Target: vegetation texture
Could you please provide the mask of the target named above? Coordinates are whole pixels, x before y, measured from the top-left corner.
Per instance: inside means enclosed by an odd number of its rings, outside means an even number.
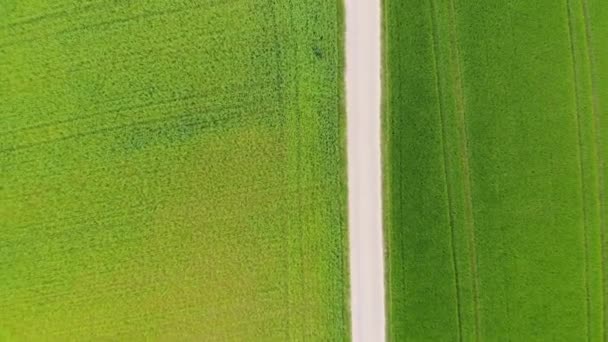
[[[140,1],[0,0],[0,340],[304,340],[342,340],[348,337],[345,219],[344,122],[342,98],[342,3],[330,0]]]
[[[608,341],[608,234],[607,230],[608,134],[608,2],[601,0],[534,1],[386,0],[385,4],[385,178],[388,257],[389,336],[395,341],[500,341]]]

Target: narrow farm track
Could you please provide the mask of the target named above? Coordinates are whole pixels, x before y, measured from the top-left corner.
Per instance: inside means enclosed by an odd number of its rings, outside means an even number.
[[[581,132],[583,124],[581,121],[581,108],[582,96],[580,88],[581,84],[579,72],[579,63],[577,57],[577,53],[574,30],[573,22],[571,5],[572,1],[567,1],[567,17],[570,46],[570,50],[572,61],[572,70],[574,77],[574,85],[575,111],[577,132],[579,161],[579,172],[581,173],[580,192],[582,199],[582,205],[581,209],[583,222],[582,227],[584,243],[585,258],[584,269],[586,307],[587,315],[586,320],[587,340],[591,340],[591,319],[592,313],[590,293],[589,244],[589,236],[588,219],[589,215],[585,196],[588,185],[584,176],[587,169],[584,165],[583,156],[583,133]]]
[[[593,71],[590,54],[589,25],[584,1],[568,1],[567,9],[574,81],[574,91],[579,147],[579,163],[581,178],[582,213],[584,222],[583,227],[585,242],[586,261],[585,266],[585,280],[587,295],[587,335],[590,340],[599,340],[605,337],[604,313],[603,252],[601,181],[601,155],[597,153],[600,147],[597,143],[596,125],[597,119],[592,72]]]
[[[457,259],[455,243],[456,239],[455,224],[453,214],[453,205],[454,195],[449,182],[447,147],[446,146],[447,137],[445,119],[441,101],[437,102],[437,110],[439,117],[439,122],[441,129],[441,147],[443,159],[442,162],[442,168],[444,172],[445,192],[446,205],[448,209],[448,215],[450,235],[451,239],[450,244],[450,249],[452,256],[452,262],[454,278],[455,296],[456,305],[458,306],[457,315],[458,341],[462,341],[463,330],[462,332],[461,297],[459,267]],[[430,15],[433,34],[432,45],[432,54],[434,61],[433,68],[435,72],[435,77],[436,85],[435,90],[437,98],[442,98],[441,82],[440,75],[438,71],[438,66],[440,63],[438,56],[439,46],[439,39],[437,30],[435,5],[433,1],[429,1],[431,13]]]
[[[602,63],[606,63],[606,48],[602,49],[597,46],[598,42],[593,38],[598,37],[598,32],[593,32],[597,23],[595,21],[598,9],[596,1],[588,0],[581,0],[583,8],[583,15],[585,26],[585,41],[587,48],[587,61],[589,65],[589,71],[588,75],[591,88],[591,99],[592,103],[594,140],[596,152],[597,182],[598,189],[597,194],[597,202],[599,206],[599,220],[600,268],[601,270],[600,275],[603,288],[601,294],[602,299],[603,327],[603,339],[608,341],[608,269],[608,240],[606,240],[608,225],[607,221],[608,209],[606,204],[608,193],[606,190],[606,175],[608,168],[606,164],[606,158],[608,158],[608,151],[606,135],[608,132],[602,128],[602,122],[606,120],[605,107],[602,119],[602,105],[601,100],[606,92],[601,93],[601,85],[598,80],[601,76],[606,74],[606,70],[603,74],[598,66],[598,64],[601,68]],[[604,39],[604,43],[608,43],[608,37],[606,33],[599,32],[599,37]],[[593,17],[590,11],[590,6],[593,6]],[[599,59],[596,50],[599,50]]]
[[[352,338],[355,342],[372,341],[384,341],[386,326],[385,293],[384,242],[382,216],[381,120],[380,116],[381,102],[381,11],[380,0],[346,0],[346,74],[347,134],[348,150],[349,232]]]
[[[393,340],[429,340],[476,341],[503,339],[552,341],[556,339],[602,341],[607,338],[608,301],[606,207],[608,84],[608,5],[598,0],[568,0],[555,7],[546,1],[475,2],[454,0],[400,1],[384,1],[384,133],[385,225],[387,249],[388,336]]]

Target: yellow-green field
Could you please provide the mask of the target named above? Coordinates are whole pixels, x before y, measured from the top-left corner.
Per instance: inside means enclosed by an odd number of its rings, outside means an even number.
[[[342,25],[342,2],[329,0],[139,1],[0,0],[0,340],[326,340],[342,340],[348,337],[345,204]]]
[[[535,1],[384,0],[385,99],[384,128],[389,335],[393,341],[606,341],[608,337],[608,205],[608,3],[604,0]]]

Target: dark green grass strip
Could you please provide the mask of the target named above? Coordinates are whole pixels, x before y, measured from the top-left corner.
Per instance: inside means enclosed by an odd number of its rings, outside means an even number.
[[[385,176],[389,335],[392,340],[481,340],[580,340],[603,341],[606,337],[607,298],[606,257],[606,112],[608,97],[608,7],[600,1],[565,1],[559,4],[542,1],[478,2],[451,0],[407,1],[385,0],[384,42],[385,60],[384,88]]]

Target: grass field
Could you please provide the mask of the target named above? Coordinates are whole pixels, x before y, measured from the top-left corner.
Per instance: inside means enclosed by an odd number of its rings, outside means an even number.
[[[608,341],[608,234],[607,230],[608,132],[608,7],[603,0],[534,1],[385,0],[384,67],[385,194],[388,266],[389,335],[393,341],[500,341]]]
[[[343,95],[342,2],[329,0],[135,1],[2,0],[0,8],[0,340],[314,340],[345,340],[349,333],[345,213],[345,172]]]

